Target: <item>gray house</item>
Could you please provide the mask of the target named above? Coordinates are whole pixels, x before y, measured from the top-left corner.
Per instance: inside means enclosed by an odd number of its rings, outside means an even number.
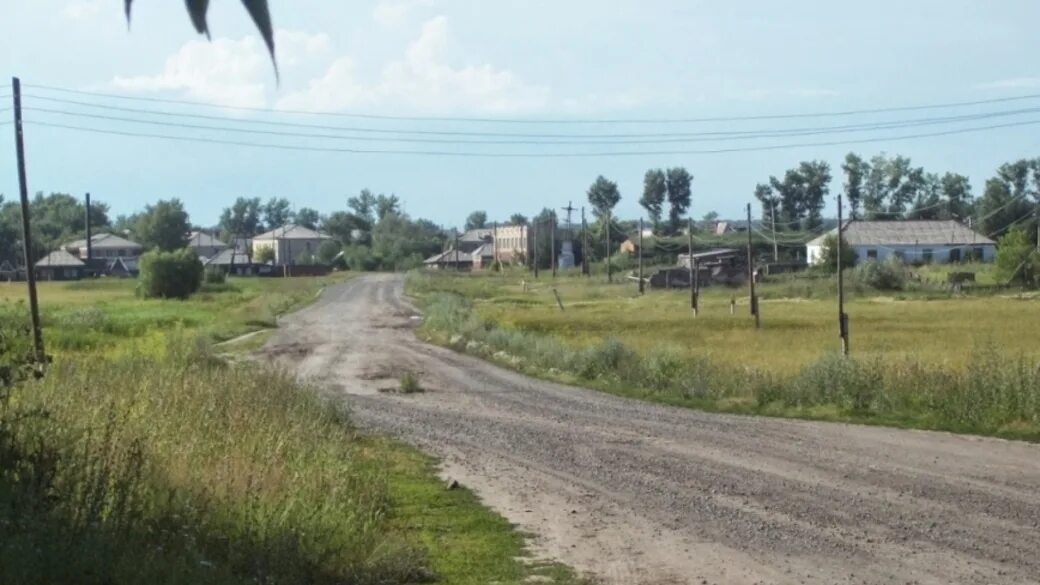
[[[880,261],[890,256],[894,256],[907,263],[917,264],[940,263],[953,263],[971,260],[990,262],[995,258],[996,242],[953,220],[913,220],[875,221],[851,220],[844,225],[843,240],[855,251],[857,262],[875,259]],[[809,265],[821,262],[824,242],[828,235],[837,235],[837,227],[830,232],[807,243],[807,258]]]

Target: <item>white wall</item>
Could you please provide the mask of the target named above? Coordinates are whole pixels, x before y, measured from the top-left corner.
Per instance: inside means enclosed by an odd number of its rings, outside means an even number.
[[[907,263],[925,262],[925,254],[928,249],[932,252],[931,263],[948,263],[950,259],[950,250],[960,249],[961,261],[967,261],[975,248],[981,249],[983,262],[992,262],[995,255],[995,246],[988,244],[975,246],[968,245],[962,246],[916,246],[912,245],[898,246],[852,246],[857,256],[857,263],[867,261],[870,251],[875,251],[878,260],[882,261],[891,255],[901,252]],[[809,264],[818,264],[822,255],[822,246],[807,246],[807,260]]]

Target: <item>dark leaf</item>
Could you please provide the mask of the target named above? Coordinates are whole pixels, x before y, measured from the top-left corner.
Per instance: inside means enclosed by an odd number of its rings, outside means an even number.
[[[198,33],[203,34],[210,38],[206,17],[208,9],[209,0],[186,0],[186,5],[190,15],[193,25]]]
[[[277,63],[275,60],[275,45],[274,34],[271,17],[269,12],[267,0],[242,0],[243,3],[253,20],[261,34],[269,50],[272,60],[274,62],[276,77],[278,74]]]

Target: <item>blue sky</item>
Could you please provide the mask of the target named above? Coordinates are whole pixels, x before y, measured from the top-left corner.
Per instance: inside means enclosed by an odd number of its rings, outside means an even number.
[[[843,3],[818,1],[525,1],[378,0],[366,1],[270,0],[277,28],[281,83],[277,83],[261,44],[237,0],[214,0],[211,12],[212,43],[194,35],[180,1],[139,0],[129,33],[117,0],[36,0],[6,3],[0,23],[0,72],[21,76],[25,83],[142,97],[182,99],[220,105],[330,112],[563,120],[708,117],[800,113],[981,100],[1040,93],[1039,3],[1031,0]],[[846,151],[903,153],[933,172],[956,171],[970,175],[977,191],[1002,161],[1040,155],[1040,126],[912,140],[716,154],[583,158],[500,159],[285,151],[91,134],[32,125],[34,120],[110,128],[132,128],[118,122],[73,119],[31,110],[26,113],[30,190],[92,192],[119,213],[131,212],[158,198],[180,197],[198,224],[209,225],[236,196],[282,196],[325,212],[344,208],[347,197],[365,188],[399,195],[411,214],[455,226],[473,209],[486,209],[494,219],[584,200],[585,190],[599,173],[620,183],[620,215],[636,218],[643,174],[648,167],[686,166],[694,176],[693,216],[713,210],[735,218],[751,198],[755,184],[806,159],[826,159],[836,172]],[[301,118],[312,123],[415,130],[557,133],[660,133],[772,129],[914,118],[1037,106],[1036,100],[952,110],[854,118],[640,125],[584,124],[494,124]],[[300,122],[301,117],[90,98],[98,102],[179,112]],[[18,192],[11,139],[0,140],[0,191],[10,197]],[[26,107],[70,108],[38,97],[78,98],[27,87]],[[548,154],[566,147],[474,147]],[[319,142],[275,137],[255,139],[303,145]],[[688,144],[679,149],[713,148],[720,145]],[[791,138],[742,144],[791,143]],[[9,125],[0,127],[0,136],[11,136]]]

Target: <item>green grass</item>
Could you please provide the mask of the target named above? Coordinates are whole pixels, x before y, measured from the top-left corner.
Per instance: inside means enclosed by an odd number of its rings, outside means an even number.
[[[1034,342],[1040,323],[1036,297],[1006,291],[1002,295],[958,296],[935,289],[917,289],[886,297],[867,290],[854,291],[847,307],[851,322],[853,361],[839,358],[835,301],[818,292],[834,285],[827,279],[787,279],[763,286],[763,329],[755,331],[743,291],[720,288],[703,290],[700,316],[693,318],[687,291],[653,291],[640,298],[633,284],[604,284],[601,279],[564,276],[553,283],[565,301],[566,311],[558,310],[547,278],[533,284],[527,275],[515,273],[504,276],[464,275],[414,275],[408,286],[427,310],[424,336],[534,374],[661,402],[713,410],[851,421],[1040,439],[1040,350]],[[730,315],[730,298],[739,299],[735,315]],[[521,279],[528,280],[528,292],[523,292]],[[804,286],[800,297],[790,294]]]
[[[56,354],[45,378],[0,389],[0,583],[26,584],[45,583],[331,583],[382,584],[434,582],[447,584],[524,583],[531,575],[548,574],[557,583],[575,583],[576,577],[564,566],[528,564],[524,538],[466,489],[449,490],[436,476],[436,462],[415,450],[386,439],[356,433],[346,412],[284,375],[250,363],[228,364],[214,356],[211,341],[271,325],[275,316],[310,301],[327,279],[239,279],[186,301],[145,301],[134,298],[131,280],[42,284],[40,292],[46,339]],[[0,312],[0,332],[14,333],[26,316],[19,306],[8,302]],[[25,338],[2,337],[21,344],[7,348],[15,357],[25,350]],[[0,297],[18,297],[18,291],[6,288]]]

